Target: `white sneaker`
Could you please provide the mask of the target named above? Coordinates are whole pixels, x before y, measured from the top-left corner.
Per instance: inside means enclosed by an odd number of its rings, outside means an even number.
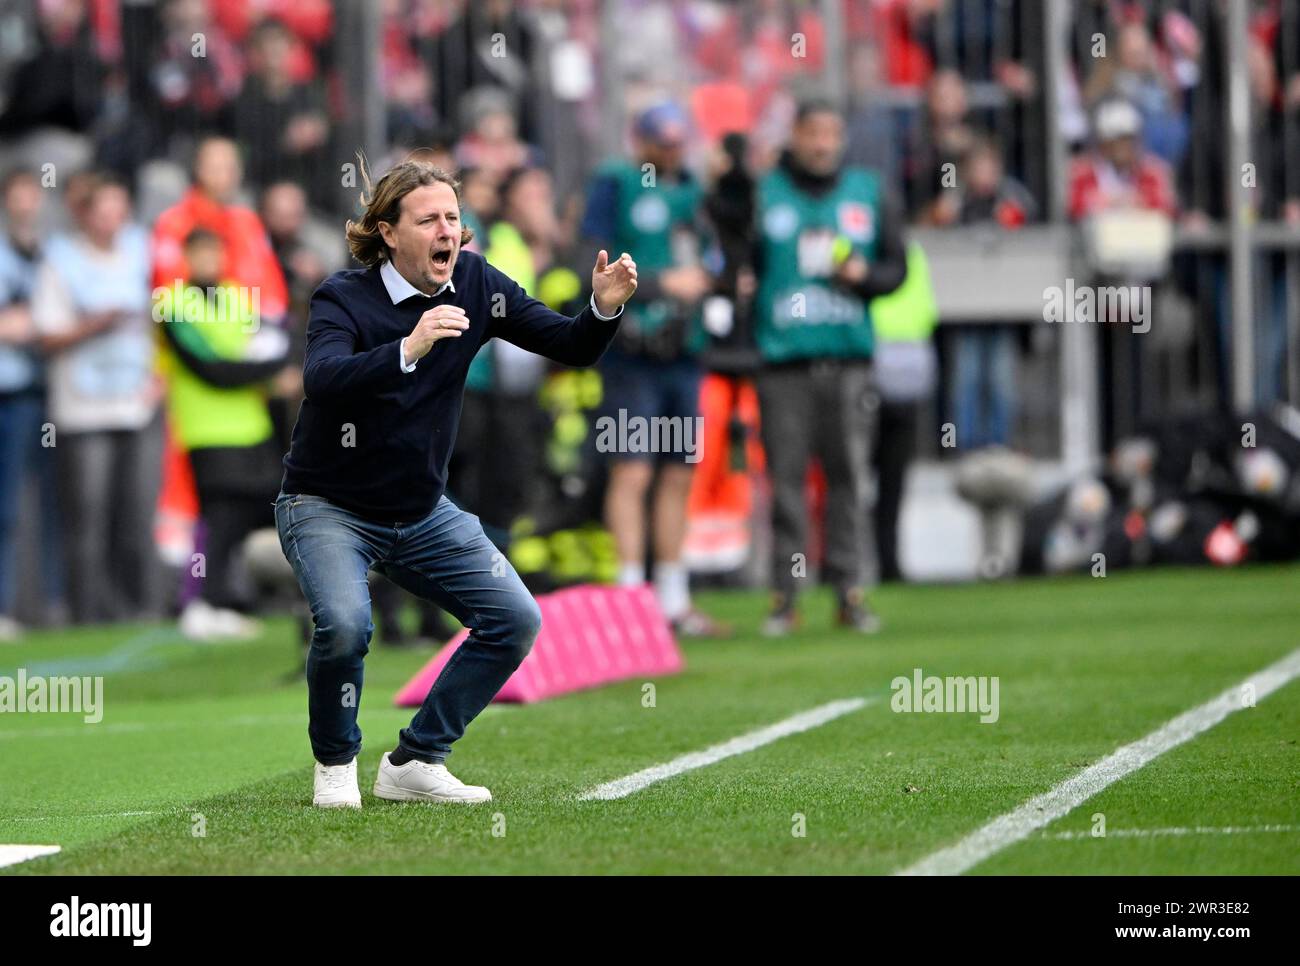
[[[472,803],[491,801],[491,793],[486,787],[466,785],[449,772],[444,764],[431,764],[414,760],[399,766],[391,765],[389,752],[382,756],[373,791],[376,797],[393,801],[422,801]]]
[[[345,764],[330,766],[315,762],[313,805],[326,808],[341,807],[361,808],[361,801],[357,778],[356,758]]]
[[[261,634],[262,627],[261,622],[254,618],[248,617],[234,610],[222,609],[216,609],[219,630],[222,636],[246,640],[254,639]]]
[[[5,615],[0,615],[0,643],[8,643],[17,641],[25,634],[25,628],[18,622],[12,618]]]
[[[194,640],[241,639],[250,639],[259,635],[261,628],[259,622],[231,610],[214,607],[200,598],[196,598],[186,605],[180,617],[180,631],[186,637]]]

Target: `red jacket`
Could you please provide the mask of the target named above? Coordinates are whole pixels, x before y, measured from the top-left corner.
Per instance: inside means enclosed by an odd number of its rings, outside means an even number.
[[[257,214],[250,209],[234,206],[222,206],[192,187],[177,204],[160,215],[154,227],[153,240],[154,286],[171,286],[176,279],[186,280],[189,276],[182,249],[185,238],[196,228],[205,228],[217,234],[224,242],[226,260],[222,274],[243,286],[257,287],[262,317],[272,320],[284,314],[288,306],[287,286],[267,234]]]
[[[1073,220],[1081,220],[1101,210],[1114,207],[1131,206],[1161,211],[1172,217],[1178,212],[1171,171],[1167,164],[1156,156],[1143,153],[1130,177],[1123,177],[1114,172],[1098,154],[1090,153],[1072,162],[1069,182],[1068,203],[1069,217]]]

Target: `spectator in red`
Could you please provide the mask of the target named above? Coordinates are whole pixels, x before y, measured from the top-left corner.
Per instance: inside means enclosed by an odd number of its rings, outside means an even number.
[[[286,283],[262,222],[254,211],[235,203],[242,178],[242,166],[235,143],[223,137],[212,136],[201,141],[196,151],[193,172],[194,184],[177,204],[160,215],[154,227],[154,286],[171,286],[175,280],[189,277],[183,251],[183,241],[196,228],[205,228],[222,238],[226,261],[221,275],[243,286],[257,287],[262,320],[279,318],[287,309]]]
[[[155,223],[152,241],[154,287],[170,287],[194,275],[184,255],[184,242],[197,228],[209,231],[221,238],[224,262],[219,277],[256,291],[261,322],[280,319],[288,310],[287,285],[263,223],[255,212],[236,203],[242,177],[242,166],[235,143],[224,137],[210,136],[199,142],[194,157],[192,186],[175,206],[163,212]],[[187,454],[178,448],[177,440],[169,433],[159,505],[167,514],[183,520],[192,515],[198,504]]]
[[[1178,213],[1172,171],[1164,161],[1141,147],[1142,119],[1137,107],[1124,99],[1110,99],[1099,104],[1094,117],[1094,148],[1072,164],[1067,209],[1072,220],[1080,221],[1107,211],[1155,211],[1171,219]],[[1129,320],[1113,312],[1097,320],[1102,323],[1100,345],[1101,364],[1102,444],[1107,449],[1117,440],[1134,432],[1143,420],[1154,417],[1155,396],[1143,381],[1148,352],[1160,351],[1158,347],[1148,349]],[[1134,266],[1117,275],[1099,273],[1089,282],[1103,286],[1144,283],[1148,294],[1161,280],[1149,278],[1150,266]]]
[[[1082,220],[1099,211],[1112,208],[1133,207],[1164,212],[1171,217],[1175,216],[1177,206],[1171,170],[1166,163],[1140,147],[1141,116],[1136,107],[1124,100],[1114,99],[1100,103],[1095,116],[1094,129],[1095,148],[1073,163],[1069,179],[1068,210],[1072,220]]]
[[[333,6],[332,0],[211,0],[213,21],[235,42],[242,44],[255,29],[260,18],[273,18],[287,27],[293,37],[289,61],[290,75],[295,82],[307,81],[316,75],[316,65],[313,50],[319,50],[331,37],[334,29]]]
[[[927,81],[933,68],[933,60],[918,36],[918,22],[938,8],[941,0],[882,0],[869,6],[874,15],[873,34],[880,39],[886,67],[887,82],[892,86],[919,87]]]

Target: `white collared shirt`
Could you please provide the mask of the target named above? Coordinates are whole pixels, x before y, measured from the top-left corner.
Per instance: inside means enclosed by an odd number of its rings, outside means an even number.
[[[413,296],[426,294],[415,287],[397,270],[390,260],[384,260],[380,270],[380,276],[393,304],[395,305]],[[437,297],[449,288],[454,294],[455,288],[450,277],[431,297]]]
[[[409,282],[395,267],[390,260],[384,260],[380,270],[380,277],[394,306],[412,296],[427,295]],[[405,347],[406,338],[404,336],[399,347],[399,364],[403,372],[413,372],[419,360],[409,364],[406,362]],[[611,321],[619,317],[623,310],[623,305],[612,315],[607,316],[601,313],[596,305],[593,292],[590,303],[594,315],[603,321]],[[448,290],[455,294],[454,284],[450,278],[430,297],[438,297]]]
[[[380,270],[380,277],[393,304],[396,305],[410,297],[425,294],[410,283],[395,267],[390,260],[384,260]],[[399,347],[399,364],[403,372],[413,372],[418,362],[406,363],[404,336]],[[450,277],[431,297],[437,297],[449,289],[454,293],[455,289]]]

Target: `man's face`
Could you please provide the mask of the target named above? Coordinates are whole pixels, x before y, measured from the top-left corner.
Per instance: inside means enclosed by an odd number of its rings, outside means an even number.
[[[511,189],[507,204],[507,208],[511,222],[530,240],[548,240],[554,236],[556,224],[553,195],[549,175],[539,168],[519,177]]]
[[[85,231],[93,238],[103,241],[112,239],[127,221],[130,213],[130,200],[125,190],[115,184],[100,188],[92,195],[86,212]]]
[[[814,174],[825,175],[833,173],[839,164],[843,149],[843,125],[839,116],[830,111],[819,111],[809,115],[795,125],[791,145],[794,156],[803,167]]]
[[[1122,170],[1127,170],[1133,167],[1137,160],[1138,154],[1137,137],[1126,136],[1111,139],[1101,143],[1099,147],[1102,155],[1116,167]]]
[[[223,140],[211,140],[203,145],[195,162],[195,180],[208,195],[219,202],[229,201],[238,189],[242,176],[241,162],[233,143]]]
[[[954,124],[960,122],[967,112],[967,98],[965,84],[960,74],[953,70],[943,70],[936,73],[932,79],[927,94],[927,106],[933,122],[941,124]]]
[[[480,168],[465,173],[462,182],[462,192],[466,206],[484,223],[488,223],[495,218],[499,205],[497,178]]]
[[[219,282],[223,261],[223,248],[220,242],[214,239],[198,239],[185,248],[185,254],[191,283],[205,286]]]
[[[300,231],[306,219],[306,205],[304,193],[296,184],[281,183],[267,190],[263,198],[263,221],[268,233],[275,239],[292,239]]]
[[[516,125],[513,115],[506,111],[493,111],[480,118],[475,125],[475,131],[483,141],[491,143],[499,143],[513,140],[516,135]]]
[[[290,37],[285,33],[276,30],[267,32],[262,38],[258,49],[261,71],[264,76],[273,79],[284,77],[288,74],[290,56],[292,52],[292,43]]]
[[[966,179],[972,195],[985,196],[993,194],[997,189],[1003,174],[1000,158],[995,152],[981,150],[972,154],[966,165]]]
[[[675,175],[682,166],[685,146],[684,140],[673,139],[662,141],[640,139],[639,146],[639,154],[643,162],[651,163],[658,174]]]
[[[380,228],[384,241],[392,251],[391,257],[395,268],[416,287],[431,295],[451,277],[460,248],[462,227],[456,194],[449,184],[439,183],[418,187],[403,197],[397,225],[381,222]]]
[[[43,190],[34,178],[18,177],[10,185],[4,199],[4,208],[6,217],[9,222],[27,226],[34,222],[40,211],[44,198]]]

